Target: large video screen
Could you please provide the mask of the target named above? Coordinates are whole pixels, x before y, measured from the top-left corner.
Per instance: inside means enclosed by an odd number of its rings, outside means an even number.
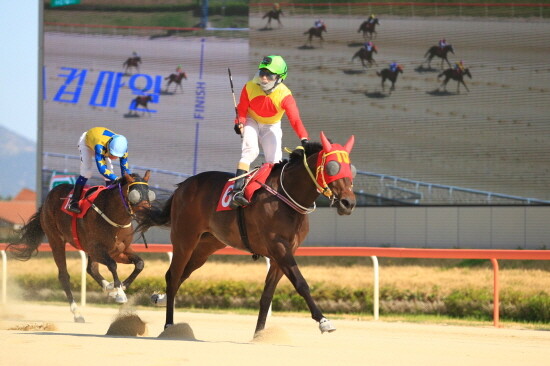
[[[78,171],[77,139],[88,128],[101,125],[129,137],[129,163],[138,169],[154,168],[151,184],[169,193],[187,176],[206,170],[234,171],[240,155],[240,139],[233,132],[234,107],[228,77],[231,68],[237,101],[243,84],[252,77],[264,55],[278,54],[284,57],[289,67],[286,83],[295,96],[303,120],[312,140],[318,140],[321,130],[335,142],[343,143],[353,134],[356,142],[350,157],[359,172],[353,185],[361,205],[518,205],[550,204],[550,103],[550,73],[544,61],[550,58],[546,37],[550,32],[550,23],[495,6],[488,15],[486,8],[470,6],[418,6],[396,7],[360,3],[356,5],[323,3],[299,4],[249,3],[243,16],[242,9],[210,3],[206,29],[199,4],[176,1],[132,1],[113,9],[106,0],[85,1],[64,9],[44,8],[44,107],[43,118],[44,190],[59,176]],[[284,117],[283,124],[283,146],[293,148],[300,143]],[[436,55],[429,61],[430,49],[438,53],[442,39],[453,48],[445,60]],[[379,19],[374,33],[362,32],[360,27],[370,14]],[[169,77],[180,65],[188,78],[168,85]],[[383,78],[393,62],[399,67],[393,87],[391,77]],[[138,96],[152,96],[146,107],[131,104]],[[123,65],[135,53],[142,59],[136,68]],[[370,59],[361,60],[358,51],[374,46]],[[326,29],[318,34],[314,28],[317,21],[324,23]],[[280,10],[279,20],[266,16],[271,10]],[[461,60],[463,69],[458,75],[454,69]]]
[[[209,23],[215,22],[209,31],[200,28],[201,14],[193,2],[179,6],[182,2],[134,1],[111,5],[106,1],[83,1],[78,5],[57,8],[45,7],[44,13],[43,148],[43,190],[79,175],[79,155],[77,144],[82,133],[93,127],[106,127],[128,139],[128,161],[133,172],[143,175],[146,169],[152,169],[150,184],[161,192],[172,193],[175,185],[190,175],[206,170],[234,171],[240,156],[240,138],[232,132],[235,110],[228,73],[230,68],[234,84],[242,87],[249,77],[248,10],[245,5],[245,15],[210,15]],[[102,184],[101,177],[98,172],[89,183]],[[114,164],[115,174],[120,175],[120,169]]]

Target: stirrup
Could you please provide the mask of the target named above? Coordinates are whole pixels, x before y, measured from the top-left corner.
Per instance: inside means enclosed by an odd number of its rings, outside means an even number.
[[[71,202],[67,208],[67,210],[74,213],[79,214],[82,212],[78,204],[78,202]]]
[[[233,195],[229,205],[232,209],[236,209],[236,208],[249,205],[250,203],[244,196],[244,195],[243,191],[236,191]]]

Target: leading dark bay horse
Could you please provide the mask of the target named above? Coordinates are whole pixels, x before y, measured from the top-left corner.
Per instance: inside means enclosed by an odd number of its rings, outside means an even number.
[[[443,75],[445,78],[439,88],[443,87],[446,91],[446,86],[450,79],[457,81],[457,94],[461,93],[459,89],[461,83],[469,93],[469,90],[464,81],[464,76],[468,76],[471,80],[472,76],[468,68],[463,69],[465,70],[460,71],[453,68],[449,68],[442,72],[437,76],[439,80]]]
[[[230,173],[214,171],[204,172],[189,178],[180,184],[163,207],[144,210],[140,216],[137,231],[144,231],[154,226],[171,227],[171,239],[173,247],[173,259],[166,274],[166,327],[174,324],[174,301],[180,285],[216,251],[228,245],[270,259],[271,264],[260,301],[260,308],[255,331],[255,336],[265,328],[267,314],[278,282],[284,274],[304,299],[311,313],[312,318],[318,322],[321,332],[331,332],[336,329],[324,316],[311,296],[308,284],[299,269],[294,256],[296,250],[304,240],[309,230],[309,222],[307,214],[313,211],[315,200],[321,192],[331,199],[339,215],[350,215],[357,203],[353,190],[353,178],[355,170],[348,157],[354,143],[354,136],[350,138],[344,146],[333,144],[321,133],[322,144],[311,142],[294,150],[287,161],[275,164],[263,187],[255,192],[248,207],[235,210],[217,211],[218,203],[226,182],[234,176]],[[241,235],[239,225],[246,229],[247,235]]]
[[[362,33],[365,40],[369,39],[373,39],[376,38],[377,33],[375,29],[376,25],[380,25],[378,18],[374,18],[372,21],[368,21],[368,20],[363,22],[358,29],[357,33],[363,32]]]
[[[283,13],[284,12],[280,9],[272,9],[263,16],[262,19],[268,18],[267,23],[265,27],[267,29],[271,28],[271,23],[272,19],[274,19],[278,21],[279,27],[283,26],[282,25],[280,18],[280,17]]]
[[[454,50],[452,46],[453,45],[447,45],[442,48],[437,45],[434,45],[426,52],[424,56],[426,59],[423,63],[427,61],[428,63],[428,68],[431,68],[431,60],[436,56],[440,58],[441,58],[441,64],[440,68],[443,69],[443,62],[446,61],[450,68],[452,66],[451,65],[447,57],[448,53],[450,52],[454,54]]]
[[[370,51],[369,51],[363,47],[356,52],[353,56],[351,60],[353,62],[355,58],[359,58],[364,68],[367,68],[367,64],[371,67],[374,63],[377,67],[378,66],[376,62],[373,58],[373,53],[377,53],[377,49],[374,45]]]
[[[135,68],[139,74],[139,66],[142,61],[141,62],[141,57],[137,56],[133,57],[129,57],[123,64],[125,74],[126,72],[127,74],[130,68]]]
[[[403,67],[399,64],[394,72],[388,68],[386,68],[379,72],[377,70],[377,75],[381,77],[382,78],[381,82],[382,90],[385,91],[385,82],[387,79],[391,82],[391,86],[389,92],[390,96],[393,90],[395,90],[395,84],[399,74],[404,72],[403,71]]]
[[[180,88],[183,93],[183,88],[181,84],[181,83],[183,79],[187,80],[187,76],[185,72],[181,72],[177,73],[173,73],[164,79],[168,81],[166,85],[165,91],[168,92],[168,88],[171,83],[175,83],[174,93],[176,91],[178,87]]]
[[[316,37],[320,39],[321,48],[324,41],[324,39],[322,35],[323,32],[328,32],[326,27],[327,26],[323,24],[322,26],[318,27],[312,27],[308,30],[303,33],[304,35],[308,34],[308,38],[306,42],[306,46],[313,47],[312,42],[312,37]]]
[[[67,268],[65,247],[67,243],[78,249],[83,250],[88,256],[87,271],[105,291],[119,303],[128,301],[123,289],[129,287],[144,267],[144,262],[131,248],[133,233],[131,222],[139,210],[151,206],[150,201],[154,199],[154,192],[149,190],[148,182],[151,172],[147,171],[143,178],[134,173],[120,178],[99,193],[90,208],[83,217],[77,218],[73,229],[73,216],[61,210],[66,198],[71,194],[73,186],[69,184],[62,184],[55,187],[49,192],[43,204],[25,225],[20,229],[18,238],[9,243],[8,250],[16,259],[28,260],[35,254],[45,235],[48,240],[58,271],[58,278],[67,297],[75,322],[84,322],[84,318],[80,314],[70,287],[70,277]],[[121,282],[117,273],[117,263],[134,264],[134,269],[127,279]],[[113,283],[109,283],[99,272],[98,264],[104,264],[113,275]]]

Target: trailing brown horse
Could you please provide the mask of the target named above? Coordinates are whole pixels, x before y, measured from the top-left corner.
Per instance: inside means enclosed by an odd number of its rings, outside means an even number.
[[[446,61],[449,66],[450,67],[451,67],[451,63],[449,61],[447,57],[448,53],[450,52],[454,54],[454,50],[452,46],[453,45],[447,45],[442,48],[437,45],[432,46],[425,54],[424,56],[426,59],[423,63],[427,61],[428,63],[428,68],[431,68],[431,60],[436,56],[440,58],[441,58],[441,64],[440,68],[443,69],[443,62]]]
[[[168,89],[168,88],[171,83],[175,83],[174,93],[177,89],[179,87],[183,93],[183,88],[181,84],[181,83],[183,79],[187,80],[187,76],[185,72],[180,72],[178,73],[173,73],[164,79],[168,81],[165,90],[167,93]]]
[[[125,74],[126,72],[127,74],[130,68],[135,68],[139,74],[139,65],[142,61],[141,62],[141,57],[137,56],[133,57],[129,57],[123,64]]]
[[[471,80],[472,77],[468,67],[461,71],[453,68],[449,68],[442,72],[437,76],[439,80],[442,76],[446,76],[440,87],[443,87],[446,91],[446,86],[449,80],[453,80],[457,81],[457,94],[460,94],[459,88],[461,83],[466,89],[469,93],[469,90],[464,81],[464,76],[468,76]]]
[[[265,27],[266,29],[271,28],[271,20],[273,19],[277,20],[280,27],[282,26],[282,24],[280,20],[280,16],[284,13],[281,9],[272,9],[263,16],[262,19],[268,18],[267,23]]]
[[[360,26],[357,32],[358,33],[362,32],[364,39],[372,39],[376,38],[377,33],[375,29],[376,25],[380,25],[378,18],[374,18],[373,20],[369,21],[368,20],[363,22]],[[373,38],[373,34],[375,35]]]
[[[63,204],[72,191],[73,186],[69,184],[62,184],[55,187],[49,192],[43,204],[19,232],[19,237],[11,242],[8,246],[9,253],[21,260],[29,260],[36,252],[44,237],[47,237],[58,271],[58,278],[67,297],[75,322],[84,322],[84,318],[80,315],[70,287],[70,277],[67,268],[65,247],[67,243],[78,249],[83,250],[88,256],[87,271],[105,291],[119,303],[123,303],[127,301],[124,289],[129,287],[144,267],[144,262],[132,249],[133,231],[131,224],[134,214],[145,207],[150,207],[150,201],[154,199],[154,192],[148,189],[149,170],[142,179],[136,173],[119,178],[107,188],[101,187],[91,188],[90,190],[101,189],[93,203],[82,218],[73,219],[73,215],[62,211]],[[127,279],[121,282],[117,273],[117,263],[134,264],[134,269]],[[113,277],[113,283],[109,283],[99,272],[98,264],[106,265]]]
[[[228,245],[270,259],[271,263],[260,302],[260,308],[255,331],[255,335],[265,328],[267,314],[278,282],[284,274],[304,299],[311,313],[312,318],[318,322],[321,332],[330,332],[336,330],[323,315],[310,294],[309,286],[300,271],[294,257],[295,252],[305,238],[309,230],[309,222],[307,214],[313,211],[315,200],[322,190],[331,200],[339,215],[350,215],[356,203],[353,187],[354,168],[349,159],[349,153],[353,147],[354,137],[350,137],[345,145],[331,144],[321,131],[322,145],[318,143],[307,143],[305,148],[299,147],[292,152],[288,161],[275,164],[263,187],[255,192],[248,207],[235,210],[217,210],[219,199],[226,183],[233,175],[229,173],[214,171],[204,172],[189,178],[180,184],[162,208],[144,210],[137,230],[144,231],[153,226],[171,226],[171,239],[173,247],[173,259],[166,274],[166,327],[174,324],[174,301],[180,285],[216,251]]]
[[[361,61],[363,67],[367,68],[367,64],[371,67],[374,63],[377,67],[378,66],[376,62],[373,58],[373,53],[377,53],[377,49],[376,46],[373,46],[370,51],[369,51],[363,47],[356,52],[351,59],[352,63],[354,59],[358,57]]]
[[[400,73],[403,73],[403,67],[399,64],[394,72],[388,68],[383,69],[380,73],[377,70],[377,75],[381,77],[382,78],[381,82],[382,90],[385,91],[385,82],[387,79],[391,82],[391,86],[389,92],[390,95],[393,90],[395,90],[395,83]]]
[[[321,48],[324,41],[324,39],[322,35],[323,32],[327,32],[327,29],[325,24],[321,25],[323,26],[317,27],[312,27],[308,30],[303,33],[304,35],[308,34],[308,38],[306,42],[306,46],[308,45],[313,48],[312,42],[312,38],[315,37],[320,38],[320,40]]]

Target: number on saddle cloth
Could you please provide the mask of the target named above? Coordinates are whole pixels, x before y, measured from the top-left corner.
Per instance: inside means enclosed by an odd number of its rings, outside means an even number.
[[[244,194],[245,198],[249,201],[256,190],[259,189],[269,176],[274,165],[273,163],[265,163],[258,168],[249,173],[246,184],[244,188]],[[232,189],[230,189],[233,185],[234,178],[230,178],[232,179],[227,181],[222,191],[222,193],[219,199],[217,209],[216,211],[220,211],[231,210],[229,206],[231,198]]]

